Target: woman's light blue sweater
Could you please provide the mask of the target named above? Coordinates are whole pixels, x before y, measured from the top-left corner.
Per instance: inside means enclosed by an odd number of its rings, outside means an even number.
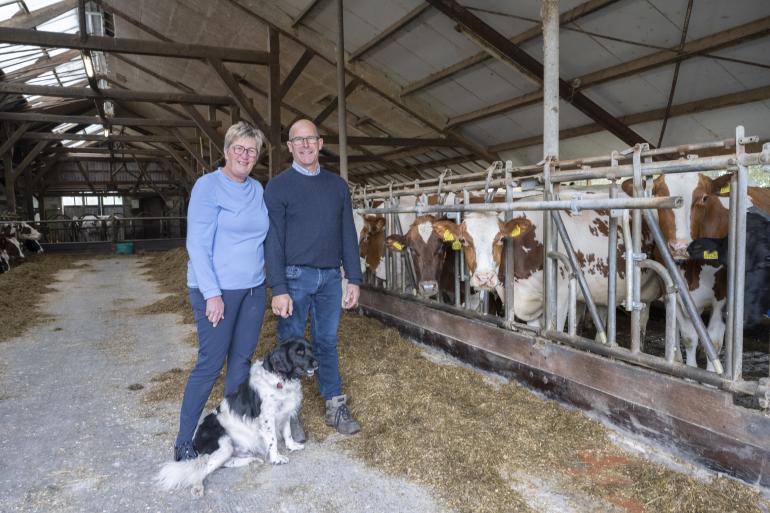
[[[261,285],[265,281],[264,242],[269,224],[267,210],[263,198],[263,189],[260,183],[249,177],[242,183],[235,182],[226,176],[220,168],[199,178],[194,185],[188,207],[187,249],[189,257],[187,280],[189,288],[198,288],[206,299],[220,295],[222,290],[233,290],[251,288]]]

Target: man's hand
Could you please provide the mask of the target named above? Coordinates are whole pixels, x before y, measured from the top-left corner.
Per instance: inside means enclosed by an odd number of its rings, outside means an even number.
[[[275,296],[273,296],[271,304],[273,313],[285,319],[291,316],[293,312],[293,302],[289,294],[282,294]]]
[[[206,309],[205,311],[207,319],[212,323],[213,327],[216,327],[220,321],[224,318],[224,305],[223,300],[221,295],[209,298],[206,302]]]
[[[347,283],[343,304],[344,309],[350,309],[354,307],[357,303],[359,298],[360,292],[359,285],[355,284]]]

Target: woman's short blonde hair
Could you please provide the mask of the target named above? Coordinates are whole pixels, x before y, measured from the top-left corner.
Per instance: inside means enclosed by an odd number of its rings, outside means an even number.
[[[243,138],[251,138],[256,140],[257,154],[258,158],[264,141],[264,134],[258,129],[243,121],[237,123],[230,126],[226,133],[224,140],[224,152],[226,153],[230,146],[236,139]]]

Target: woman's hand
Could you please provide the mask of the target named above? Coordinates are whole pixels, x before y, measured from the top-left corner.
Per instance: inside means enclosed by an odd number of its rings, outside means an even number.
[[[212,323],[213,327],[216,327],[220,320],[224,319],[224,303],[221,295],[209,298],[206,302],[206,315],[209,321]]]

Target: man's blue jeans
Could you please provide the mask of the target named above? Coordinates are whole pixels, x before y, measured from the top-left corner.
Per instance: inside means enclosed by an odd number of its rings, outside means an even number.
[[[280,342],[290,337],[304,337],[306,324],[309,314],[311,322],[311,333],[313,352],[319,363],[317,378],[321,395],[327,400],[342,394],[342,384],[339,369],[337,346],[337,332],[340,320],[342,295],[340,268],[325,269],[303,266],[286,266],[287,285],[293,304],[293,314],[286,319],[278,318],[278,337]]]

